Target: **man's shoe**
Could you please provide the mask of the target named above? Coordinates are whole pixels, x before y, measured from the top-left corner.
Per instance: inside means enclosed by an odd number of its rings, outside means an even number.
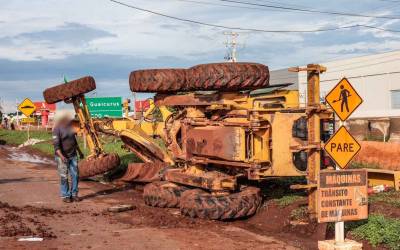
[[[65,203],[71,203],[72,201],[70,197],[64,197],[63,199],[62,197],[62,201]]]
[[[72,201],[75,202],[80,202],[82,199],[80,197],[76,196],[74,197],[72,197]]]

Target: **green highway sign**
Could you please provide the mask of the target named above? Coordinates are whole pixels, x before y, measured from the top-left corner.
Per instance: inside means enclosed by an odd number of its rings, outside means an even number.
[[[123,117],[122,104],[122,98],[120,97],[97,97],[93,98],[86,98],[87,105],[90,113],[93,118],[102,118],[106,117],[119,118]]]

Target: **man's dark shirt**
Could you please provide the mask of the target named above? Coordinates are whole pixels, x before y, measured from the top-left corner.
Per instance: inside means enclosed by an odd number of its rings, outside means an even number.
[[[70,126],[58,126],[53,129],[53,143],[55,152],[59,149],[63,155],[67,158],[71,158],[75,156],[77,151],[78,146],[76,138],[76,134]]]

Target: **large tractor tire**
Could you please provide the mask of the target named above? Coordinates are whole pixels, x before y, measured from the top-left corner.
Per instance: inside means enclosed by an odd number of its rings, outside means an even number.
[[[215,196],[205,191],[198,189],[190,190],[183,193],[180,202],[180,206],[181,214],[187,215],[191,217],[197,217],[205,219],[218,220],[223,220],[236,219],[251,216],[256,212],[261,203],[262,199],[259,188],[249,187],[240,192],[227,195]]]
[[[186,69],[150,69],[148,70],[141,70],[133,71],[130,75],[129,82],[131,91],[136,92],[152,92],[165,93],[172,92],[183,91],[187,90],[186,81]]]
[[[133,92],[146,92],[169,93],[195,91],[210,91],[214,90],[231,91],[253,89],[265,87],[269,85],[269,70],[267,66],[255,63],[216,63],[210,64],[197,65],[189,69],[161,69],[141,70],[135,71],[130,74],[130,87]]]
[[[267,66],[255,63],[215,63],[213,64],[206,64],[194,66],[188,70],[187,74],[188,86],[194,90],[217,90],[230,91],[254,89],[265,87],[269,85],[269,70]]]
[[[43,93],[44,98],[47,103],[51,104],[70,99],[70,98],[84,94],[96,89],[96,86],[94,78],[90,76],[88,76],[75,80],[46,89]]]
[[[145,204],[150,206],[157,207],[168,208],[172,208],[179,207],[181,194],[189,189],[186,187],[177,185],[173,183],[165,181],[157,181],[159,182],[148,183],[144,188],[143,196],[144,198]]]
[[[102,155],[97,158],[86,159],[79,162],[78,166],[79,168],[79,178],[83,179],[95,176],[96,175],[103,174],[119,166],[120,164],[120,159],[118,155],[116,154],[105,154],[107,155]]]

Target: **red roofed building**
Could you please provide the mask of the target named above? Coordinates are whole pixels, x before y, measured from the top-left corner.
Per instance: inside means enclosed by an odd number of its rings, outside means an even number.
[[[49,104],[45,102],[34,102],[34,104],[36,108],[36,113],[34,113],[38,116],[40,116],[41,120],[42,127],[47,127],[49,122],[49,116],[52,117],[53,117],[56,110],[56,104]]]

